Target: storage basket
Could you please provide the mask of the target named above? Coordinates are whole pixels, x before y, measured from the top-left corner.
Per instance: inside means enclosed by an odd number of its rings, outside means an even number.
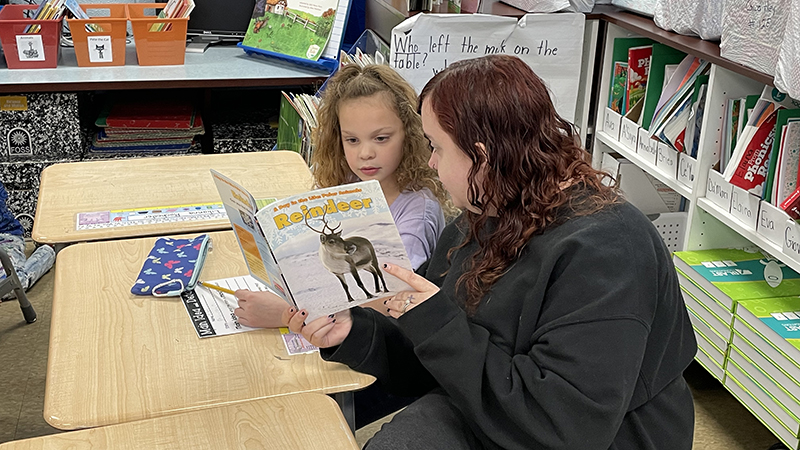
[[[127,17],[124,4],[81,4],[80,7],[93,19],[66,19],[71,31],[74,47],[78,65],[82,67],[113,66],[121,66],[125,64]],[[107,11],[108,15],[98,16],[95,11]]]
[[[154,65],[184,65],[188,18],[179,18],[169,19],[157,17],[157,13],[150,15],[150,10],[162,10],[166,4],[160,3],[127,3],[126,6],[128,18],[131,22],[139,65],[149,66]]]
[[[9,69],[23,69],[56,68],[61,51],[60,42],[62,22],[60,18],[53,20],[34,20],[26,18],[26,12],[31,10],[31,15],[38,5],[7,5],[0,10],[0,37],[7,64]],[[36,27],[35,32],[30,32],[29,27]]]

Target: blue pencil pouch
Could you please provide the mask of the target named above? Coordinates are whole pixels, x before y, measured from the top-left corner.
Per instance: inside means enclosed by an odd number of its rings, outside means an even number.
[[[198,280],[208,251],[211,245],[211,239],[206,233],[190,239],[159,238],[150,252],[131,290],[132,295],[152,295],[157,297],[178,296],[184,291],[193,289]]]

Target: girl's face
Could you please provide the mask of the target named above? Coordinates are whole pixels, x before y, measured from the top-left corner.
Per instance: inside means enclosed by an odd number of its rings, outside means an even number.
[[[403,123],[391,104],[387,94],[379,93],[368,97],[362,97],[342,102],[338,110],[342,144],[347,162],[351,170],[363,181],[376,180],[380,182],[385,195],[390,203],[399,193],[395,172],[402,160],[405,133]]]
[[[437,171],[440,180],[450,195],[455,206],[463,209],[465,208],[475,213],[481,213],[468,202],[468,175],[473,163],[470,159],[458,146],[452,139],[449,134],[442,129],[435,114],[430,105],[430,101],[425,99],[422,106],[422,119],[423,129],[432,146],[432,154],[428,165]],[[480,173],[476,181],[480,184]]]

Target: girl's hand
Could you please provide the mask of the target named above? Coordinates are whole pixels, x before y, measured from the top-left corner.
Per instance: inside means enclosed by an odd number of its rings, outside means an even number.
[[[282,316],[283,322],[292,331],[300,334],[310,343],[320,348],[327,348],[336,346],[341,344],[348,335],[352,327],[352,318],[350,310],[346,310],[317,319],[308,324],[304,323],[307,316],[306,310],[297,311],[295,307],[290,307]]]
[[[390,274],[409,284],[416,291],[402,291],[398,293],[390,299],[384,302],[387,306],[389,315],[395,318],[399,318],[402,315],[428,299],[434,295],[439,291],[439,287],[429,281],[423,277],[411,271],[392,264],[384,264],[384,270]]]
[[[234,294],[238,301],[238,307],[233,312],[239,319],[239,323],[246,326],[256,328],[277,328],[283,326],[282,316],[290,307],[285,300],[270,292],[261,291],[237,290]]]

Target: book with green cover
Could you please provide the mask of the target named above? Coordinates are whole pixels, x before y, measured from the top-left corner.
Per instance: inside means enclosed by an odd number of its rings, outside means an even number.
[[[777,349],[791,360],[800,360],[800,297],[777,297],[775,298],[754,299],[740,301],[736,310],[736,315],[744,322],[761,335]]]
[[[767,257],[760,252],[749,252],[733,249],[710,249],[704,250],[674,252],[673,260],[676,266],[712,297],[732,311],[736,303],[741,300],[800,295],[800,274],[774,259]]]
[[[686,57],[686,53],[680,51],[659,43],[654,43],[652,53],[643,109],[641,119],[641,126],[648,131],[659,100],[664,83],[666,65],[679,64]]]

